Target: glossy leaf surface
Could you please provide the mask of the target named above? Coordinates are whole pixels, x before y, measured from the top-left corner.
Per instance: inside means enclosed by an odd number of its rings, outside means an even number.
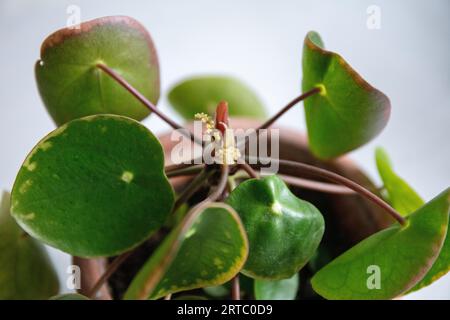
[[[61,250],[73,255],[85,257],[117,255],[137,245],[146,239],[155,231],[162,226],[172,208],[174,198],[172,189],[164,173],[163,150],[157,138],[146,128],[138,122],[126,117],[110,115],[97,115],[74,120],[55,130],[38,143],[27,157],[16,178],[12,194],[12,213],[21,226],[33,236]]]
[[[322,238],[324,230],[324,221],[320,212],[310,203],[302,200],[293,195],[281,179],[274,175],[258,179],[250,179],[245,181],[233,190],[227,201],[240,215],[248,236],[250,248],[249,256],[242,272],[246,275],[255,278],[272,280],[290,278],[300,270],[314,254]]]

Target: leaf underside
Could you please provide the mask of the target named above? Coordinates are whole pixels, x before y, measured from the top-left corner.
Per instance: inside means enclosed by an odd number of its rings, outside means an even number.
[[[394,172],[387,153],[381,148],[376,148],[376,162],[378,170],[383,182],[384,187],[387,193],[388,202],[399,212],[403,215],[406,216],[413,212],[424,204],[424,202],[420,196],[407,183]],[[415,291],[429,285],[450,271],[450,234],[448,231],[439,255],[433,264],[433,265],[421,281],[420,281],[407,293]]]
[[[318,157],[326,159],[336,157],[359,147],[368,142],[378,134],[385,126],[388,120],[390,112],[390,103],[388,98],[381,92],[370,85],[358,74],[351,67],[341,56],[333,52],[325,50],[320,36],[315,32],[309,32],[304,40],[303,57],[303,71],[302,90],[305,92],[317,87],[321,89],[321,92],[310,97],[304,101],[309,143],[312,152]]]
[[[426,274],[437,257],[443,244],[447,232],[449,217],[450,189],[448,189],[407,217],[407,226],[395,225],[379,232],[362,241],[317,272],[311,281],[313,287],[316,292],[327,299],[391,299],[397,297],[411,288]]]

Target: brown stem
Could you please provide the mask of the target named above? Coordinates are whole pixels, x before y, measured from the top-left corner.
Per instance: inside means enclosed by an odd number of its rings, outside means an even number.
[[[284,114],[294,106],[301,101],[309,97],[310,96],[320,92],[320,88],[314,88],[297,97],[290,102],[278,112],[273,116],[257,128],[257,131],[261,129],[265,129],[269,127]]]
[[[255,178],[257,179],[259,178],[259,174],[249,165],[246,163],[241,163],[237,165],[239,166],[238,167],[244,170],[251,178]]]
[[[185,168],[190,167],[194,165],[193,163],[181,163],[179,164],[173,164],[165,166],[164,170],[166,173],[166,174],[171,171]]]
[[[174,212],[184,203],[191,198],[193,194],[199,190],[203,185],[206,180],[212,175],[214,171],[212,170],[204,170],[198,174],[180,194],[175,202],[172,212]]]
[[[353,190],[363,196],[377,205],[382,208],[402,225],[406,225],[406,220],[399,213],[383,200],[365,188],[351,180],[335,173],[327,170],[310,165],[298,162],[287,160],[268,158],[258,158],[267,163],[269,161],[278,162],[278,163],[286,166],[290,166],[300,171],[310,174],[338,183],[347,187]]]
[[[185,128],[174,121],[169,117],[156,108],[156,106],[151,102],[142,94],[129,83],[125,79],[112,69],[101,63],[97,63],[96,67],[103,71],[123,87],[151,111],[161,118],[165,122],[169,125],[174,129],[182,129],[180,132],[192,140],[192,141],[201,145],[203,144],[201,140],[196,137]]]
[[[227,185],[227,181],[229,174],[229,166],[226,164],[222,164],[221,167],[221,175],[219,179],[219,181],[214,191],[204,200],[199,204],[203,204],[209,202],[213,202],[220,198]]]
[[[105,271],[95,284],[90,290],[87,296],[92,299],[94,299],[98,291],[109,278],[119,267],[131,254],[134,251],[129,251],[127,252],[126,252],[114,259],[112,263],[108,265],[107,269]]]
[[[174,177],[187,175],[191,175],[199,173],[205,166],[201,164],[199,165],[195,165],[188,167],[172,170],[168,172],[166,172],[166,176],[169,178]]]
[[[288,184],[294,186],[302,188],[309,189],[321,192],[345,195],[352,195],[357,194],[355,191],[347,187],[336,184],[327,183],[301,178],[296,177],[290,175],[278,174],[279,177]]]
[[[303,100],[315,94],[320,92],[320,88],[316,87],[306,92],[295,98],[273,116],[261,125],[256,129],[256,134],[258,138],[260,134],[260,133],[262,129],[266,129],[269,127],[284,114],[298,103]],[[237,144],[237,148],[241,150],[243,150],[241,148],[245,147],[248,143],[249,142],[249,138],[247,135],[244,139]]]
[[[232,300],[240,300],[240,287],[239,274],[237,274],[232,280],[232,285],[231,296]]]

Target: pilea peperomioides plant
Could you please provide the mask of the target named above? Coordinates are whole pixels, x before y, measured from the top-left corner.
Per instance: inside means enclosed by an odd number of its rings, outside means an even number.
[[[0,252],[0,298],[64,299],[112,298],[105,287],[111,289],[113,298],[134,299],[183,298],[189,299],[226,298],[287,299],[321,297],[329,299],[392,299],[429,284],[450,270],[450,246],[447,234],[449,221],[450,189],[446,190],[427,203],[393,171],[386,153],[381,149],[376,150],[376,162],[383,184],[381,194],[362,173],[355,180],[325,168],[340,163],[335,158],[363,145],[375,137],[386,125],[390,112],[390,100],[358,75],[340,55],[325,50],[320,35],[309,32],[304,41],[302,94],[264,122],[266,111],[252,90],[236,79],[218,76],[196,77],[177,84],[167,95],[175,110],[187,120],[198,119],[204,123],[201,135],[191,134],[190,125],[181,126],[155,107],[160,94],[158,61],[155,47],[147,31],[136,20],[126,17],[106,17],[80,24],[80,29],[61,29],[44,40],[35,72],[40,94],[51,116],[59,127],[42,139],[27,156],[17,175],[10,198],[4,193],[0,218],[2,241]],[[303,99],[305,107],[310,157],[317,166],[283,157],[289,149],[281,144],[280,157],[252,153],[252,138],[236,139],[232,129],[242,115],[260,120],[243,120],[258,138],[280,117]],[[79,294],[59,295],[53,269],[36,239],[77,257],[78,261],[107,262],[104,274],[82,288]],[[358,210],[346,210],[347,218],[376,206],[378,216],[362,222],[373,227],[363,237],[335,245],[337,224],[332,216],[335,209],[322,195],[343,199],[351,198],[359,205]],[[178,164],[168,157],[172,149],[139,122],[151,112],[187,137],[190,144],[209,150],[214,162],[203,161],[205,153]],[[281,173],[266,174],[265,164],[277,164]],[[39,280],[29,274],[31,265],[40,273]],[[375,225],[373,221],[388,218],[390,222]],[[13,279],[30,279],[26,286]],[[303,138],[295,134],[289,136],[292,141]],[[23,230],[8,215],[9,201],[11,214]],[[206,114],[216,111],[214,119]]]

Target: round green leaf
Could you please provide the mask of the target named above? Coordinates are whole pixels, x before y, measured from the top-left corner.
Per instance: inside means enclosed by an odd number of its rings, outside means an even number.
[[[368,142],[380,132],[387,123],[390,113],[390,101],[384,94],[371,86],[338,54],[325,50],[320,36],[315,32],[309,32],[304,40],[303,59],[303,75],[302,88],[305,92],[317,87],[321,89],[320,93],[307,98],[304,102],[310,148],[315,155],[321,158],[331,158],[341,155],[358,147]]]
[[[420,196],[400,177],[393,171],[390,160],[385,150],[381,148],[377,148],[375,153],[377,169],[383,182],[383,185],[387,193],[388,202],[401,214],[405,216],[413,212],[422,206],[424,202]]]
[[[265,118],[266,114],[264,106],[256,94],[245,84],[234,78],[222,76],[201,76],[185,80],[174,86],[170,91],[168,97],[170,103],[177,112],[187,120],[192,120],[194,115],[201,112],[210,114],[214,114],[218,103],[223,100],[228,102],[230,116],[238,116],[258,118]]]
[[[322,238],[324,230],[324,221],[320,212],[311,204],[296,197],[290,191],[281,179],[274,175],[258,179],[250,179],[242,183],[232,191],[227,201],[239,214],[241,218],[248,236],[250,248],[248,259],[241,273],[254,278],[273,280],[290,278],[302,268],[314,254]]]
[[[234,210],[227,205],[220,203],[212,203],[193,209],[185,218],[179,226],[172,231],[153,255],[142,268],[136,276],[125,294],[124,299],[142,299],[148,297],[155,300],[168,294],[202,287],[219,285],[231,279],[239,272],[245,261],[248,251],[248,245],[246,235],[238,215]]]
[[[299,284],[299,278],[298,273],[292,277],[287,279],[277,280],[266,280],[256,279],[254,283],[254,287],[255,297],[258,300],[294,300],[297,295]]]
[[[88,298],[87,297],[80,294],[74,293],[69,293],[65,294],[62,294],[51,297],[49,300],[92,300]]]
[[[449,218],[450,188],[445,191],[410,215],[407,219],[407,225],[402,227],[398,224],[377,233],[362,241],[321,269],[311,280],[314,290],[323,297],[329,299],[392,299],[404,293],[418,282],[430,268],[437,257],[442,246],[447,232]]]
[[[162,226],[172,208],[174,197],[172,189],[164,173],[164,161],[162,147],[154,135],[140,123],[126,117],[111,115],[97,115],[74,120],[55,130],[38,143],[27,157],[16,178],[12,193],[12,213],[21,226],[33,236],[61,250],[76,256],[88,257],[117,255],[141,243]]]
[[[59,286],[57,276],[44,247],[39,242],[32,238],[21,229],[10,215],[10,198],[8,193],[4,192],[2,196],[0,208],[0,300],[15,300],[46,299],[57,293]]]
[[[42,44],[40,60],[36,63],[35,70],[39,91],[46,107],[56,124],[60,125],[68,121],[89,115],[109,113],[128,116],[137,120],[141,120],[149,114],[148,110],[127,91],[102,71],[95,66],[99,63],[103,63],[116,71],[152,102],[156,105],[160,92],[159,64],[155,48],[149,34],[141,24],[132,18],[121,16],[114,16],[101,18],[82,23],[79,29],[73,28],[64,28],[50,35]]]

